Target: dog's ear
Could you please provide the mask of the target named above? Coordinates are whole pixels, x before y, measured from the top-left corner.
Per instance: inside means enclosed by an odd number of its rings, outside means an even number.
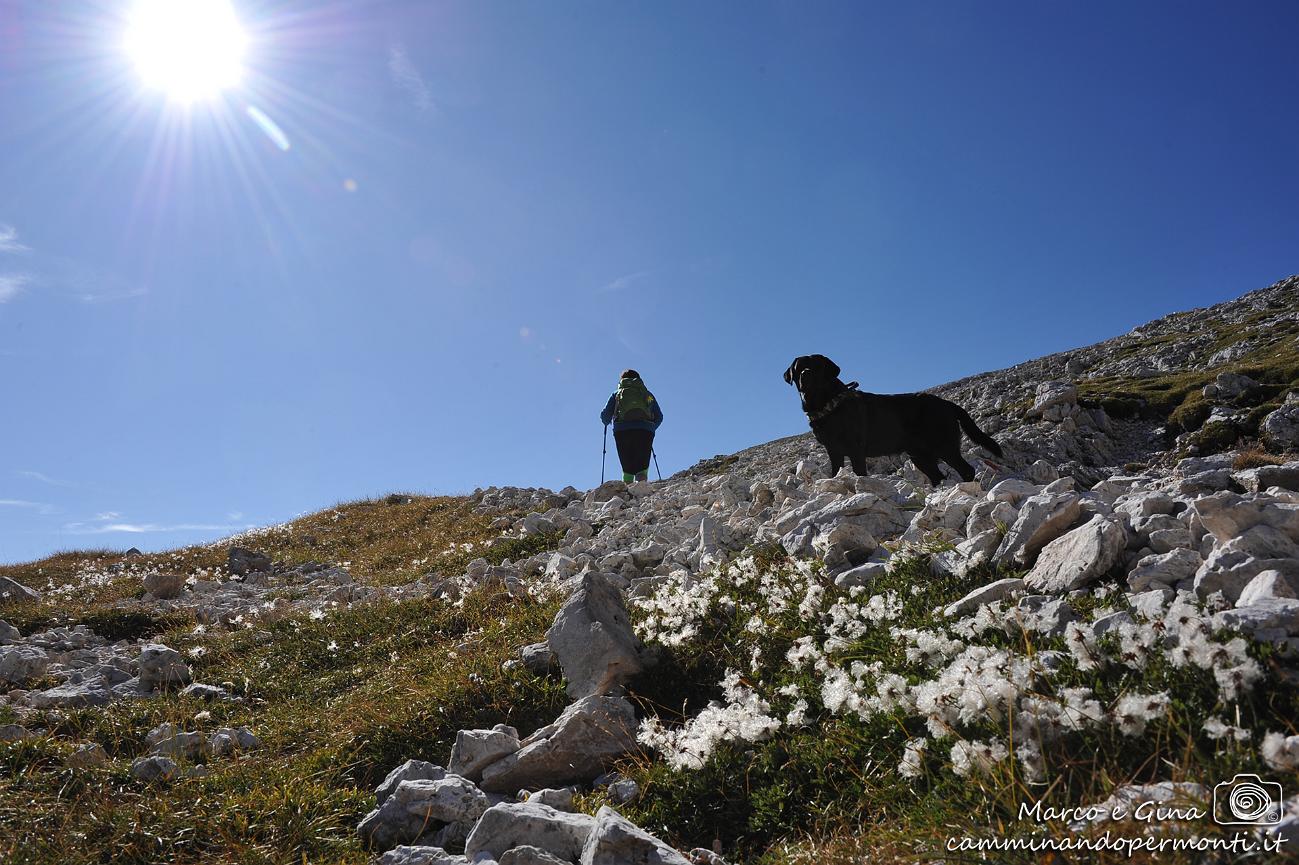
[[[828,378],[837,378],[841,372],[839,366],[832,361],[826,356],[817,354],[815,358],[825,366]]]
[[[795,367],[797,366],[799,358],[796,358],[790,365],[784,373],[783,376],[787,384],[793,385],[794,383]]]

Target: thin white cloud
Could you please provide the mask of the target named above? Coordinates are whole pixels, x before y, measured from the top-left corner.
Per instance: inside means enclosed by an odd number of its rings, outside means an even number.
[[[97,514],[94,518],[94,521],[103,522],[118,520],[122,519],[122,514],[114,511],[108,511]]]
[[[148,294],[148,290],[141,287],[135,287],[121,290],[97,293],[87,292],[80,293],[77,297],[83,303],[90,304],[119,301],[139,297]]]
[[[433,105],[431,92],[424,79],[407,55],[404,46],[392,45],[389,50],[388,67],[390,75],[395,85],[407,93],[411,98],[415,107],[421,111],[428,111]]]
[[[50,514],[55,513],[55,507],[46,503],[15,499],[0,499],[0,507],[12,507],[35,510],[41,514]]]
[[[63,529],[71,534],[92,535],[114,533],[140,534],[144,533],[190,531],[237,531],[252,528],[248,525],[191,523],[171,524],[135,523],[121,523],[116,522],[103,525],[93,526],[82,523],[67,523]]]
[[[242,520],[245,516],[243,512],[239,511],[233,511],[226,514],[227,520],[233,521]]]
[[[30,281],[28,276],[20,274],[0,274],[0,303],[6,303],[21,294],[23,289]]]
[[[22,253],[30,251],[30,248],[18,241],[17,230],[11,225],[0,222],[0,253]]]
[[[624,290],[636,282],[641,280],[649,276],[650,271],[643,270],[621,275],[598,289],[599,292],[615,292]]]
[[[70,488],[77,486],[73,482],[56,479],[49,476],[41,472],[32,470],[17,470],[15,474],[22,477],[39,481],[46,484],[58,487]]]

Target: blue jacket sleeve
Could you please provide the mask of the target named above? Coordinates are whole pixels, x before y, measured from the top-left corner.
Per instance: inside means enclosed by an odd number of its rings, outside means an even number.
[[[613,418],[615,408],[616,392],[610,396],[604,409],[601,414],[601,420],[603,425],[608,426],[611,422]]]
[[[657,397],[655,397],[652,403],[653,411],[653,424],[656,431],[663,421],[663,413]]]

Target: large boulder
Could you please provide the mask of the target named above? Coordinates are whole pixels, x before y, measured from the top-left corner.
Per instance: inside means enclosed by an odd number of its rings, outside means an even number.
[[[636,718],[631,704],[622,697],[590,696],[573,703],[551,724],[538,730],[523,740],[519,750],[486,767],[483,771],[482,789],[489,792],[514,793],[521,789],[536,789],[588,782],[602,774],[615,759],[636,748]]]
[[[31,601],[40,600],[41,594],[7,577],[0,576],[0,606],[9,603],[23,601]]]
[[[609,806],[602,806],[596,816],[595,826],[587,838],[581,853],[580,865],[691,865],[691,861],[677,851],[624,818]]]
[[[612,693],[645,668],[642,647],[633,632],[620,589],[599,572],[589,572],[582,576],[581,586],[563,606],[546,635],[547,642],[558,661],[567,680],[567,693],[574,698]]]
[[[50,663],[50,659],[45,651],[35,646],[25,645],[0,647],[0,681],[18,685],[44,675]]]
[[[471,781],[455,775],[448,775],[438,780],[411,780],[401,782],[379,807],[369,813],[357,827],[364,844],[380,850],[412,842],[422,835],[433,832],[451,823],[467,827],[473,825],[488,808],[488,798]]]
[[[496,805],[486,810],[468,837],[465,849],[466,857],[472,861],[484,853],[497,860],[508,850],[525,845],[539,848],[567,862],[578,862],[589,835],[596,825],[596,818],[583,814],[560,811],[540,803],[528,802],[509,802]]]
[[[1034,562],[1039,551],[1047,544],[1064,533],[1081,514],[1081,501],[1077,494],[1066,492],[1062,493],[1042,493],[1028,497],[1022,503],[1015,521],[1006,534],[992,558],[998,563],[1028,566]]]
[[[1121,522],[1116,519],[1097,515],[1088,522],[1046,545],[1041,551],[1033,567],[1024,579],[1025,588],[1036,593],[1061,594],[1088,584],[1104,576],[1120,561],[1127,544],[1127,534]]]

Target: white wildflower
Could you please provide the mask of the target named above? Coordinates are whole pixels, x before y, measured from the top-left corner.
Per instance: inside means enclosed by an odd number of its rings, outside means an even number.
[[[1252,738],[1252,733],[1247,729],[1228,724],[1218,716],[1214,715],[1206,719],[1202,728],[1207,737],[1215,741],[1229,737],[1237,742],[1245,742]]]
[[[910,739],[906,744],[904,754],[898,768],[899,774],[907,778],[915,778],[923,773],[923,758],[929,739],[922,737]]]
[[[1260,750],[1261,756],[1266,764],[1274,770],[1283,771],[1299,769],[1299,735],[1286,736],[1282,733],[1270,732],[1265,735]]]
[[[973,772],[988,774],[995,765],[1006,759],[1009,753],[1005,745],[995,741],[990,743],[960,740],[951,747],[952,770],[960,777],[967,777]]]
[[[1129,694],[1120,698],[1112,713],[1113,720],[1125,735],[1136,736],[1144,733],[1147,723],[1164,715],[1169,707],[1169,697],[1165,691],[1155,694]]]

